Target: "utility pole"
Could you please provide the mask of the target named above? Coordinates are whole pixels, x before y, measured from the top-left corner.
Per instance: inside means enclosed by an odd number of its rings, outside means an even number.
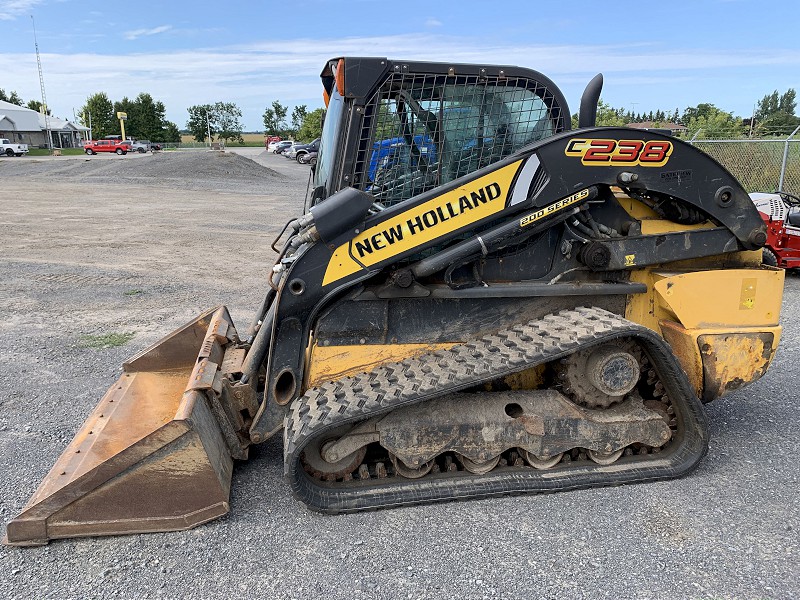
[[[211,150],[212,145],[212,141],[210,127],[209,111],[207,110],[206,109],[207,129],[209,143],[209,147]]]
[[[52,136],[49,123],[48,111],[41,63],[35,26],[35,20],[32,14],[31,17],[33,25],[36,55],[42,100],[42,111],[44,115],[46,134],[46,147],[52,150]]]

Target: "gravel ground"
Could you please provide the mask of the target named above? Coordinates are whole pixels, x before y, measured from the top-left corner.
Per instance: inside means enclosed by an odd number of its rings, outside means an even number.
[[[111,154],[88,156],[51,158],[47,157],[18,160],[0,160],[0,178],[13,178],[58,180],[83,184],[88,183],[116,185],[121,183],[142,186],[166,186],[189,190],[230,191],[235,184],[237,194],[260,194],[275,180],[286,180],[284,175],[235,153],[199,151],[163,152],[144,154],[133,153],[123,156]]]
[[[334,517],[310,513],[293,499],[281,475],[280,440],[255,448],[250,461],[235,468],[230,515],[187,532],[58,541],[37,549],[0,547],[0,598],[226,598],[239,595],[273,598],[536,598],[727,599],[800,597],[800,519],[799,444],[793,427],[800,415],[792,374],[797,354],[799,278],[789,276],[784,301],[784,338],[774,366],[762,381],[706,407],[713,437],[709,454],[693,475],[675,481],[545,495],[452,503]],[[263,176],[259,194],[253,182],[228,181],[223,188],[235,193],[194,193],[199,173],[247,159],[205,165],[203,159],[163,154],[113,166],[122,170],[107,180],[78,174],[56,179],[42,170],[10,176],[9,166],[0,163],[3,195],[0,210],[0,296],[4,299],[0,333],[0,516],[5,522],[17,514],[118,372],[122,361],[211,305],[227,302],[235,321],[245,327],[260,302],[272,256],[269,243],[285,221],[301,209],[309,169],[252,149],[253,159],[283,174]],[[93,349],[80,345],[81,334],[135,333],[123,348]],[[160,170],[159,180],[136,186],[123,170],[151,160]]]

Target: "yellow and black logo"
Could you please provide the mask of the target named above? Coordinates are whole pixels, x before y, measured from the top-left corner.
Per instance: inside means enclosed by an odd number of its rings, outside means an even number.
[[[511,184],[523,161],[517,161],[493,172],[473,180],[457,188],[411,208],[362,232],[346,243],[336,248],[326,270],[322,285],[330,284],[358,271],[386,260],[502,211],[511,192]]]
[[[673,150],[672,142],[664,140],[651,140],[647,141],[639,140],[589,139],[576,138],[569,141],[565,149],[565,155],[571,157],[579,157],[584,166],[632,166],[655,167],[665,166]]]

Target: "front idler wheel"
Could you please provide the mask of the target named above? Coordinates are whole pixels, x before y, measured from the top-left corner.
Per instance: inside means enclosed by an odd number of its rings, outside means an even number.
[[[364,460],[367,450],[366,445],[338,461],[334,462],[328,462],[323,458],[322,453],[326,446],[336,440],[338,436],[327,438],[323,441],[319,440],[313,441],[308,445],[301,456],[301,460],[306,471],[311,475],[324,480],[333,481],[350,475],[360,467]]]

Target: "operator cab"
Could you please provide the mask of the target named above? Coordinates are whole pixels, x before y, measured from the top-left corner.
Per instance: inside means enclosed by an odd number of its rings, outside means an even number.
[[[330,61],[321,74],[327,108],[310,206],[347,186],[374,195],[377,209],[394,205],[492,164],[527,146],[570,128],[570,115],[565,99],[554,83],[538,72],[515,67],[484,67],[438,63],[396,63],[384,58],[343,58]]]

